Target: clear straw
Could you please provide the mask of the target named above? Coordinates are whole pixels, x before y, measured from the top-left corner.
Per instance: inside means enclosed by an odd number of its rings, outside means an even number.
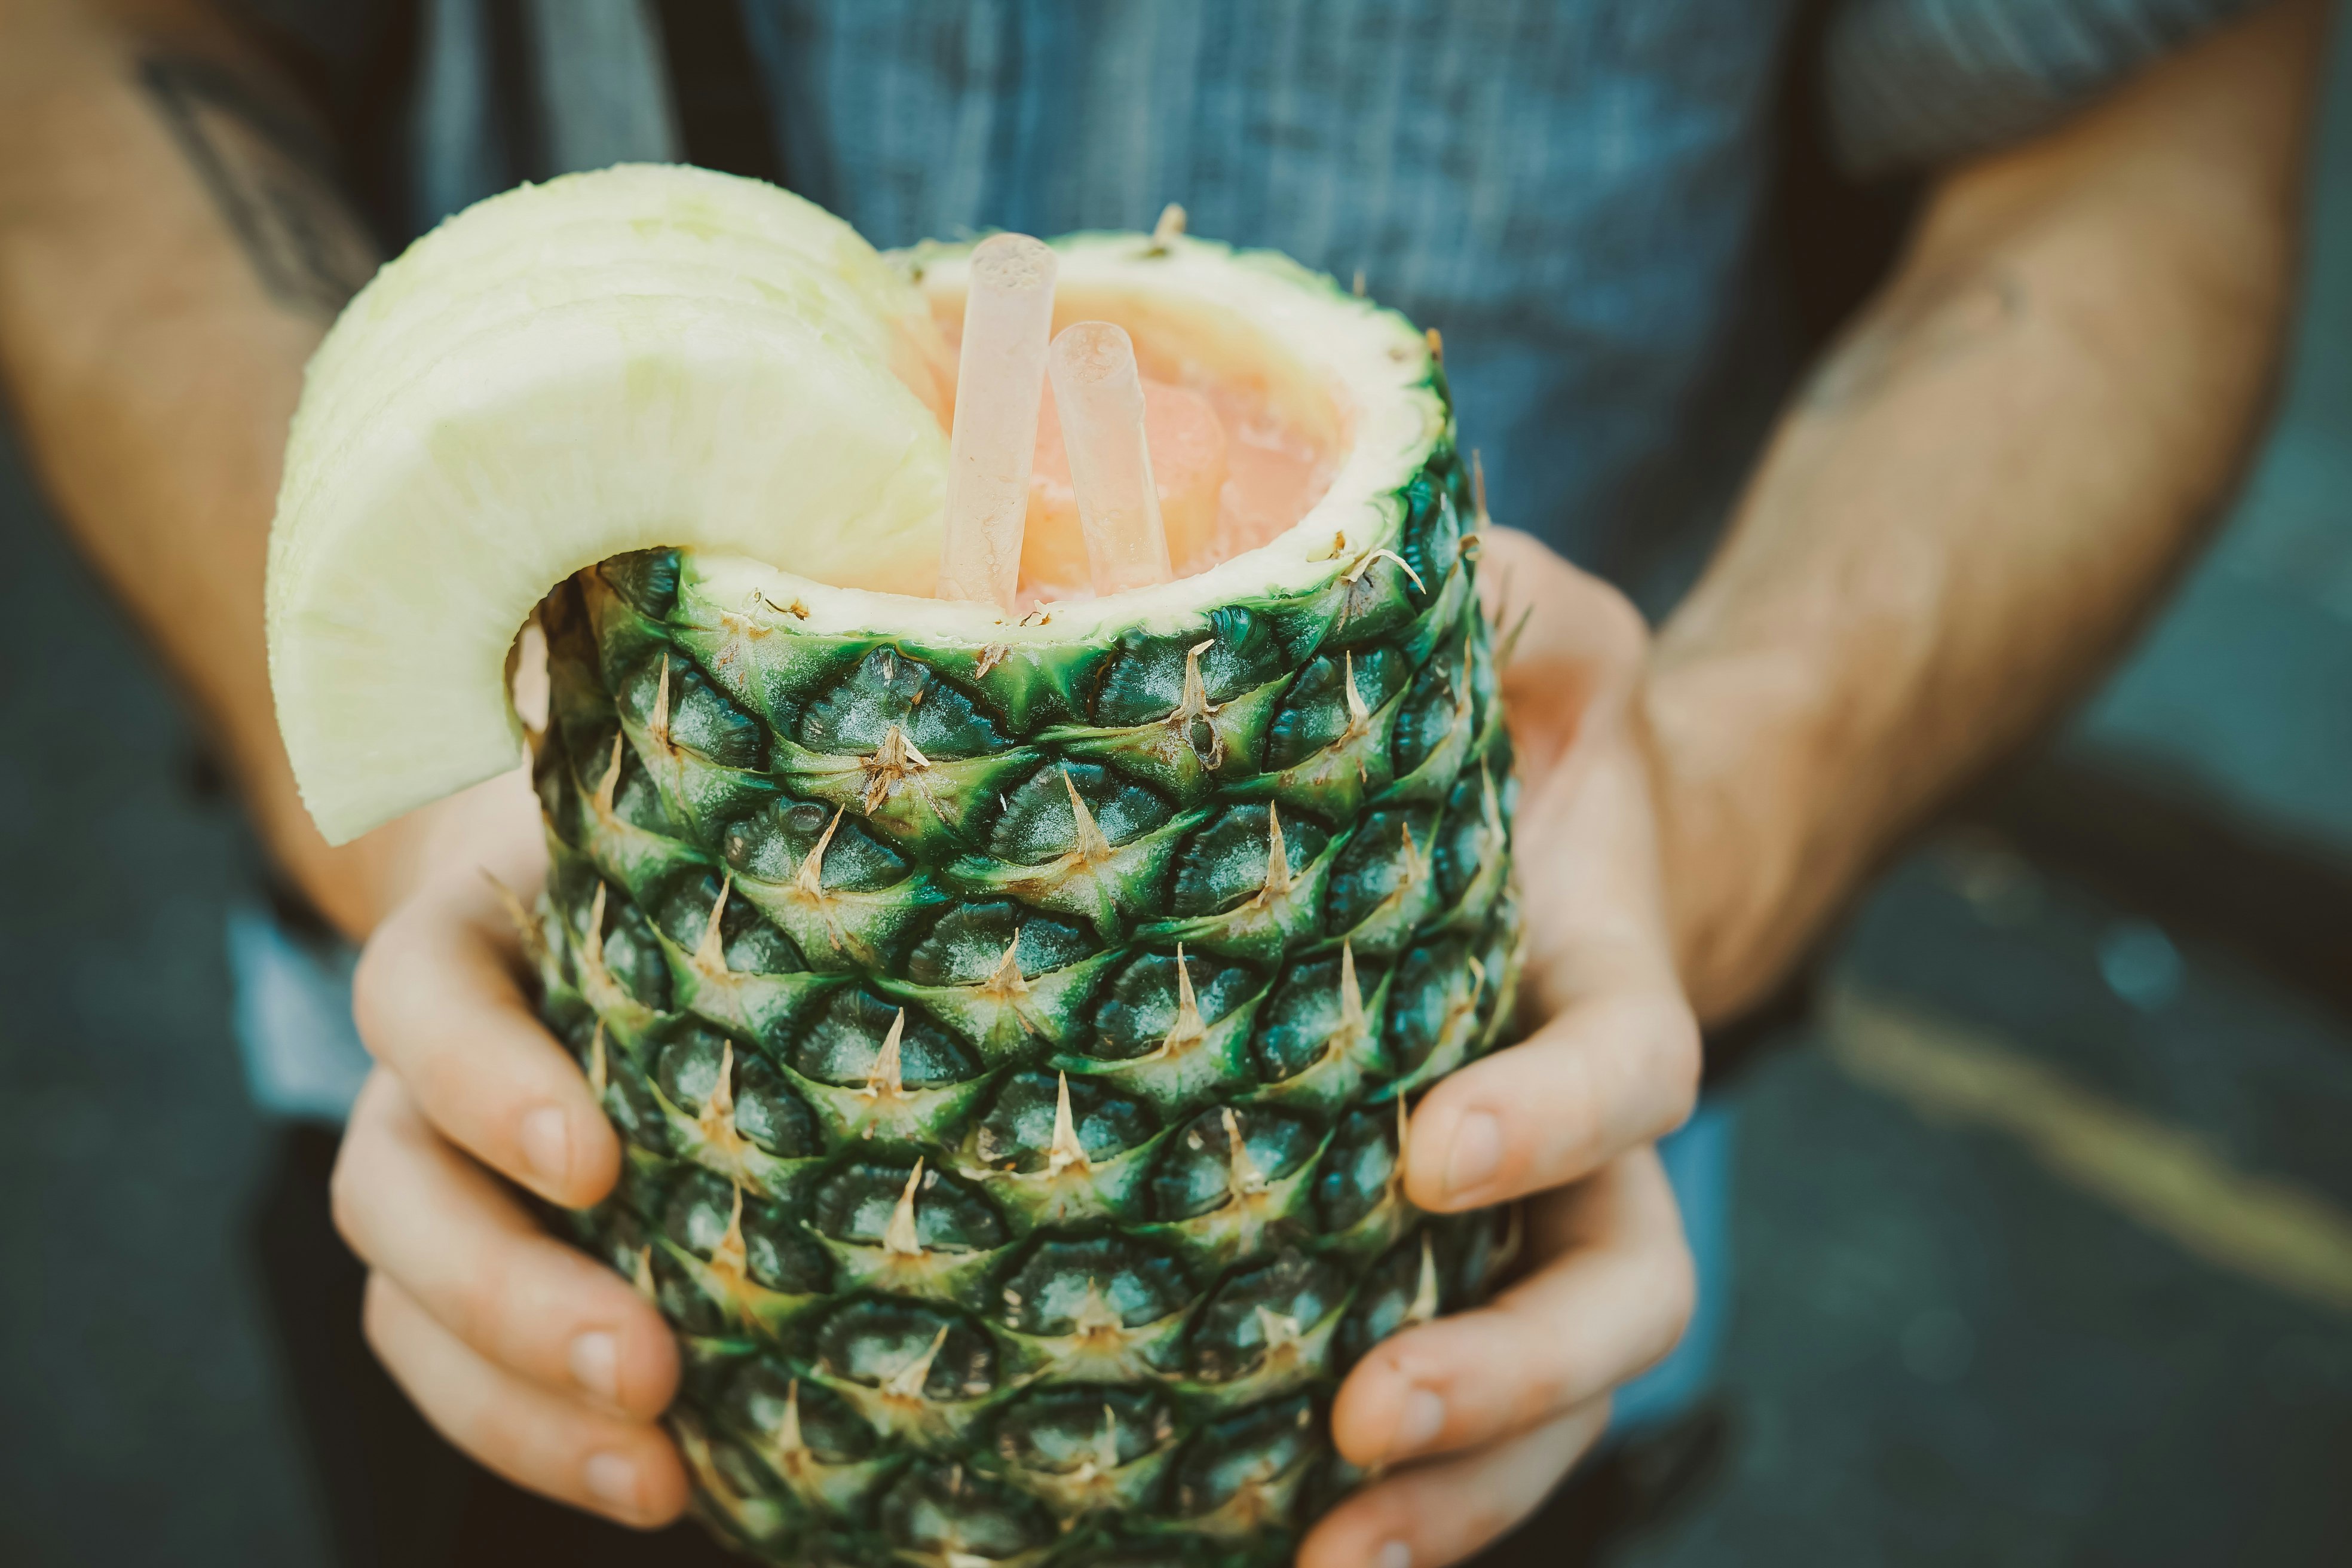
[[[1000,234],[982,242],[973,252],[960,358],[939,596],[942,598],[992,601],[1009,614],[1014,607],[1054,298],[1056,259],[1049,247],[1027,235]]]
[[[1143,390],[1130,338],[1121,327],[1103,321],[1074,323],[1053,339],[1049,362],[1093,588],[1098,595],[1169,581],[1173,574],[1148,446]]]

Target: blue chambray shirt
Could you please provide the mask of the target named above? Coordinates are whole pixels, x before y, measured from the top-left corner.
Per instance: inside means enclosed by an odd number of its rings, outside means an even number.
[[[1498,514],[1638,588],[1642,562],[1694,558],[1742,475],[1792,366],[1784,299],[1765,259],[1780,97],[1796,79],[1819,81],[1821,113],[1841,163],[1862,176],[1922,172],[2028,135],[2257,0],[1828,0],[1819,29],[1800,28],[1803,0],[740,0],[788,182],[886,247],[992,226],[1042,233],[1150,224],[1165,201],[1184,203],[1194,233],[1288,252],[1441,329],[1465,439],[1482,450]],[[530,174],[487,134],[491,29],[485,0],[240,0],[257,26],[299,44],[349,91],[410,13],[423,43],[412,136],[416,227]],[[257,1100],[281,1113],[340,1118],[366,1066],[348,1017],[348,955],[310,952],[257,910],[231,931],[241,1039]],[[514,0],[533,38],[542,111],[563,100],[580,165],[677,155],[654,0]]]
[[[1717,523],[1793,364],[1765,247],[1780,115],[1800,37],[1798,0],[747,0],[742,10],[766,86],[782,163],[793,184],[886,247],[991,226],[1047,235],[1092,227],[1148,227],[1165,201],[1183,203],[1194,233],[1284,251],[1343,280],[1360,268],[1373,296],[1442,331],[1464,440],[1481,449],[1497,513],[1622,580]],[[1826,120],[1842,161],[1860,174],[1919,170],[2028,133],[2199,30],[2246,7],[2246,0],[1843,0],[1820,33]]]

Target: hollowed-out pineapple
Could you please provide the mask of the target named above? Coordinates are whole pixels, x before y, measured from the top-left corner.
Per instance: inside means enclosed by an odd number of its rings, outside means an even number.
[[[1420,1215],[1398,1180],[1409,1100],[1435,1079],[1508,1039],[1520,942],[1508,860],[1512,773],[1467,537],[1468,492],[1433,347],[1402,320],[1280,258],[1167,235],[1086,235],[1060,243],[1063,311],[1122,321],[1151,374],[1218,386],[1322,445],[1328,487],[1287,532],[1166,585],[1010,616],[933,598],[950,366],[931,319],[952,319],[963,254],[940,246],[885,259],[817,209],[771,188],[688,170],[624,169],[498,197],[424,239],[356,300],[317,360],[292,441],[272,559],[270,642],[285,731],[310,809],[337,837],[511,764],[517,741],[502,671],[518,627],[535,608],[548,649],[551,708],[530,749],[552,864],[536,932],[546,1021],[576,1053],[629,1148],[621,1187],[578,1231],[677,1326],[688,1368],[671,1421],[716,1528],[784,1563],[1116,1564],[1270,1562],[1351,1478],[1324,1434],[1329,1394],[1381,1337],[1475,1297],[1507,1247],[1501,1218]]]

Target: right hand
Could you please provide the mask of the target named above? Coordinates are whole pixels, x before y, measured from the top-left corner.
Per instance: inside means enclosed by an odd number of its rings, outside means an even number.
[[[544,1230],[508,1183],[570,1209],[603,1199],[619,1173],[620,1145],[577,1065],[538,1022],[525,987],[520,934],[486,868],[503,878],[529,905],[545,871],[535,799],[517,774],[447,802],[425,837],[422,874],[367,941],[353,987],[359,1030],[377,1063],[355,1103],[332,1179],[333,1215],[341,1234],[369,1268],[363,1328],[374,1352],[431,1423],[456,1446],[516,1484],[633,1527],[656,1527],[677,1518],[688,1501],[687,1478],[674,1444],[656,1423],[678,1383],[677,1345],[664,1320],[621,1276]]]

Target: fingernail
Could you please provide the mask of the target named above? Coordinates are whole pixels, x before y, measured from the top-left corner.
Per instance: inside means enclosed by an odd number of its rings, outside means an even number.
[[[608,1403],[618,1403],[617,1339],[610,1332],[599,1331],[581,1333],[570,1343],[568,1358],[572,1373],[582,1389]]]
[[[618,1511],[634,1514],[639,1510],[636,1466],[624,1455],[609,1452],[593,1454],[586,1461],[583,1469],[583,1479],[588,1490],[599,1501]]]
[[[1408,1544],[1401,1541],[1390,1541],[1381,1548],[1375,1560],[1376,1568],[1411,1568],[1412,1553]]]
[[[1391,1460],[1405,1458],[1419,1452],[1433,1440],[1444,1425],[1445,1405],[1439,1395],[1425,1389],[1415,1388],[1409,1392],[1392,1435],[1387,1458]]]
[[[1449,1145],[1445,1173],[1446,1190],[1449,1196],[1459,1196],[1486,1184],[1500,1167],[1503,1152],[1500,1126],[1491,1113],[1472,1110],[1458,1121]]]
[[[549,1105],[528,1112],[520,1123],[520,1139],[523,1157],[531,1173],[548,1187],[561,1186],[569,1172],[569,1120],[562,1110]]]

